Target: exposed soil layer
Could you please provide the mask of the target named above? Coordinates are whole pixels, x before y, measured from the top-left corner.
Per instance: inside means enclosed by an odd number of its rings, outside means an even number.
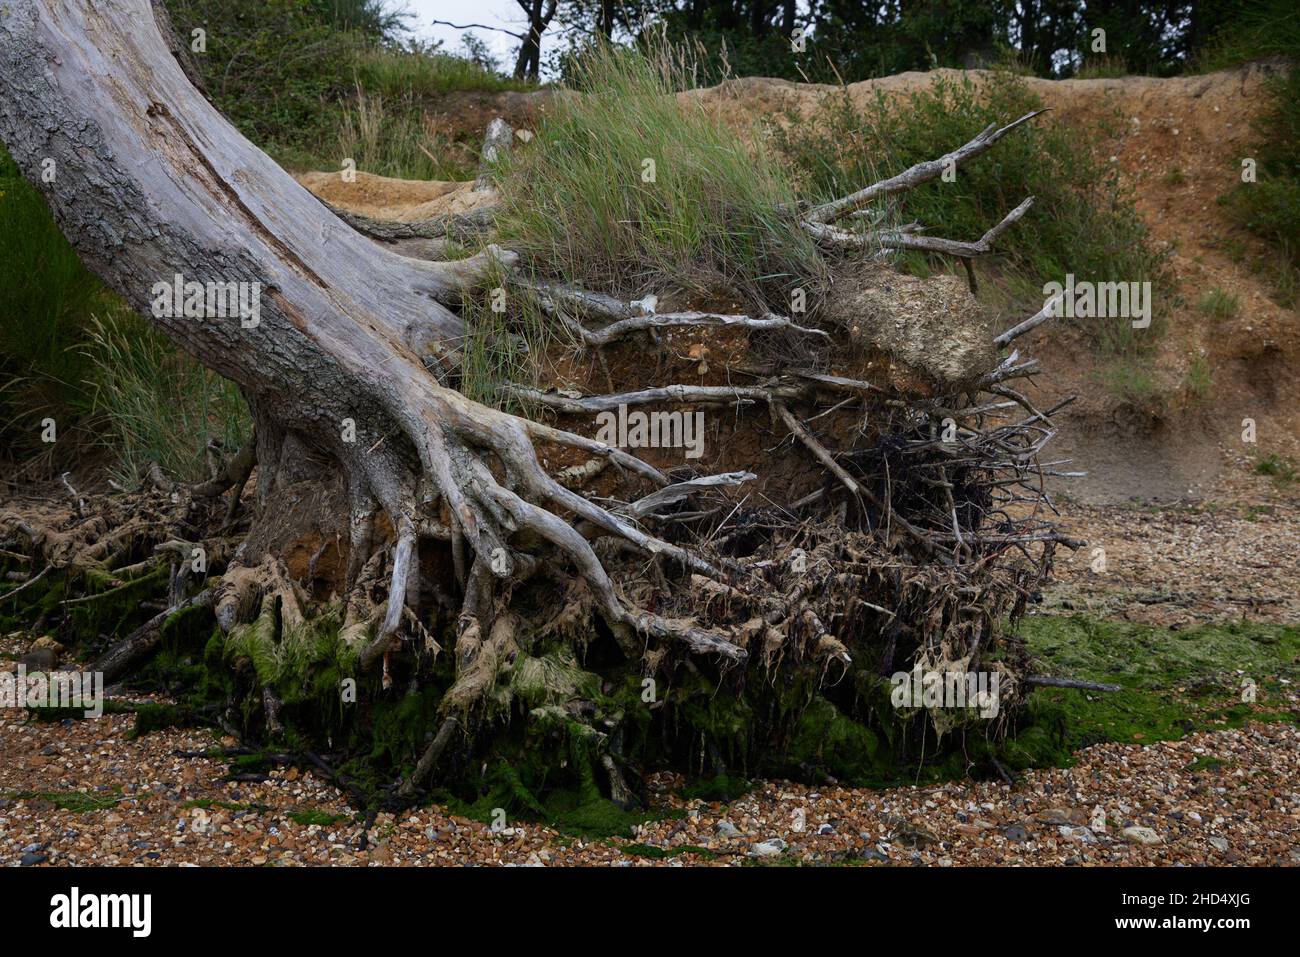
[[[1081,399],[1061,416],[1062,431],[1054,447],[1087,476],[1060,480],[1060,487],[1087,501],[1214,499],[1217,486],[1264,455],[1298,456],[1300,441],[1300,313],[1278,304],[1265,265],[1274,252],[1231,222],[1217,198],[1237,184],[1252,140],[1249,122],[1264,100],[1260,84],[1278,67],[1253,64],[1236,70],[1176,78],[1132,77],[1060,81],[1026,78],[1029,88],[1051,108],[1050,121],[1091,125],[1103,113],[1120,118],[1124,129],[1112,157],[1136,192],[1139,209],[1159,248],[1169,251],[1177,301],[1165,304],[1166,330],[1141,369],[1155,380],[1150,396],[1129,397],[1105,385],[1113,363],[1057,321],[1026,337],[1022,348],[1044,362],[1033,393],[1041,398],[1079,392]],[[682,95],[744,128],[759,119],[811,114],[842,89],[766,78],[744,78]],[[379,210],[404,221],[440,212],[458,193],[427,197],[420,189],[445,191],[450,184],[411,184],[371,177],[344,191],[336,174],[308,174],[325,180],[304,180],[329,200],[370,215]],[[429,105],[458,134],[477,137],[495,114],[527,129],[554,93],[449,95]],[[979,81],[984,71],[906,73],[849,85],[848,96],[863,104],[880,92],[902,94],[967,75]],[[1196,307],[1204,294],[1215,287],[1237,297],[1239,307],[1233,316],[1214,319]],[[1208,369],[1212,384],[1198,387],[1189,373],[1198,362]],[[1241,441],[1244,418],[1256,421],[1257,443]],[[991,323],[1001,329],[1023,316],[995,315]]]

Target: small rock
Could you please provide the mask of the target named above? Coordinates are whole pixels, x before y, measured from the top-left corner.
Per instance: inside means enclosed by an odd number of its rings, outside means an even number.
[[[1004,836],[1009,840],[1018,843],[1023,843],[1030,840],[1030,835],[1026,828],[1019,824],[1014,824],[1007,826],[1004,830]]]
[[[1093,833],[1088,827],[1080,826],[1070,826],[1062,825],[1057,828],[1062,837],[1073,840],[1077,840],[1087,844],[1097,843],[1097,839]]]
[[[1161,844],[1162,838],[1150,828],[1143,826],[1130,826],[1123,829],[1121,833],[1124,838],[1130,842],[1150,845]]]
[[[44,863],[47,859],[46,855],[39,853],[26,853],[21,857],[20,866],[32,866]]]
[[[741,832],[729,821],[724,819],[718,822],[715,828],[716,833],[720,837],[729,839],[739,837]]]
[[[785,841],[779,838],[774,838],[755,844],[750,850],[749,855],[755,857],[767,857],[779,855],[787,846]]]
[[[875,846],[871,846],[862,852],[861,857],[867,860],[889,861],[889,858],[887,854]]]
[[[1208,843],[1221,853],[1227,852],[1229,848],[1229,842],[1224,838],[1216,836],[1208,838]]]
[[[62,654],[65,647],[51,636],[43,636],[34,640],[29,647],[29,651],[47,650],[51,652],[56,658]]]

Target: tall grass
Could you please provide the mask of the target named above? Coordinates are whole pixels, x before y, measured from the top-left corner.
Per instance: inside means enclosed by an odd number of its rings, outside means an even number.
[[[1035,196],[1035,206],[999,240],[995,262],[1003,282],[1022,307],[1040,299],[1044,283],[1073,273],[1079,280],[1153,282],[1157,313],[1152,328],[1136,334],[1128,320],[1086,320],[1082,328],[1105,353],[1142,351],[1160,322],[1160,305],[1170,299],[1170,277],[1148,237],[1146,228],[1105,147],[1117,130],[1100,119],[1094,129],[1062,126],[1042,117],[1005,138],[993,150],[959,169],[953,182],[936,181],[902,195],[890,218],[925,223],[930,235],[974,241],[1028,195]],[[878,95],[863,105],[837,93],[811,121],[795,117],[773,130],[774,141],[815,199],[836,197],[947,152],[970,139],[990,123],[1003,124],[1043,105],[1020,76],[997,70],[985,81],[941,79],[903,97]],[[913,270],[929,268],[921,257],[903,257]],[[977,267],[987,273],[990,260]]]
[[[430,96],[460,91],[496,92],[531,89],[530,84],[491,72],[468,58],[426,49],[418,44],[404,47],[382,46],[362,48],[358,51],[354,74],[360,86],[370,93],[391,98]]]
[[[732,291],[783,298],[780,290],[821,276],[821,257],[787,212],[796,198],[793,185],[778,160],[759,143],[749,147],[717,118],[673,95],[686,76],[681,62],[664,45],[636,51],[599,44],[572,64],[575,89],[558,98],[543,120],[529,149],[516,152],[500,172],[503,208],[498,221],[502,241],[531,261],[576,282],[628,295],[674,286],[702,292]]]
[[[134,486],[153,461],[179,480],[192,481],[206,477],[204,448],[212,437],[234,446],[247,435],[249,424],[245,403],[232,385],[179,352],[86,271],[58,229],[42,198],[18,173],[8,154],[0,149],[0,436],[5,451],[16,459],[45,455],[56,468],[71,468],[90,460],[102,461],[117,481]],[[58,440],[51,446],[40,443],[41,420],[54,418]]]
[[[380,94],[369,94],[364,87],[358,86],[355,99],[339,113],[337,138],[339,154],[327,168],[335,168],[343,157],[354,158],[358,169],[370,173],[398,178],[428,180],[460,180],[472,177],[477,163],[477,151],[465,143],[456,142],[437,126],[410,94],[403,94],[394,105]]]
[[[214,438],[231,454],[247,439],[251,423],[245,403],[236,386],[181,352],[137,315],[121,307],[91,317],[85,350],[93,369],[89,384],[99,440],[112,459],[110,470],[119,483],[129,487],[137,486],[155,461],[168,474],[184,482],[196,482],[207,478],[205,449]]]

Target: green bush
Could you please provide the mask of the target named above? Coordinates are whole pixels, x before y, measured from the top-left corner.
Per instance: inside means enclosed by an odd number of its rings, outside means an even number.
[[[1204,50],[1196,57],[1195,66],[1203,71],[1228,68],[1245,62],[1275,57],[1300,58],[1300,10],[1292,0],[1252,0],[1241,5],[1241,9],[1224,18],[1224,24]]]
[[[1270,264],[1270,271],[1274,273],[1275,295],[1284,306],[1294,304],[1297,276],[1300,272],[1300,69],[1293,68],[1284,75],[1272,78],[1264,84],[1269,103],[1252,122],[1256,181],[1238,183],[1225,197],[1229,211],[1238,224],[1273,245],[1281,254],[1278,262]]]
[[[400,37],[400,18],[376,0],[166,0],[173,27],[185,39],[198,27],[206,33],[206,51],[191,54],[209,97],[246,136],[279,161],[293,168],[337,169],[344,156],[351,156],[363,171],[408,178],[460,178],[473,171],[472,157],[442,157],[451,144],[428,126],[423,99],[453,90],[498,90],[524,87],[464,59]],[[368,140],[374,147],[360,157],[338,147],[357,143],[359,127],[378,110],[383,123]]]
[[[959,168],[954,182],[936,181],[901,195],[889,216],[896,222],[921,221],[930,235],[974,241],[1029,195],[1036,197],[1033,209],[999,238],[995,258],[976,267],[985,272],[992,261],[1024,308],[1041,301],[1042,284],[1074,275],[1078,280],[1151,282],[1157,310],[1152,329],[1160,327],[1160,303],[1168,299],[1170,281],[1162,257],[1153,248],[1145,226],[1104,145],[1117,133],[1113,119],[1088,130],[1056,123],[1044,116],[1008,135],[993,150]],[[937,79],[931,86],[900,97],[882,94],[859,107],[845,93],[832,95],[824,109],[807,121],[793,116],[771,129],[775,141],[815,199],[832,199],[951,151],[992,123],[1002,125],[1043,105],[1021,77],[999,69],[982,81]],[[1150,330],[1135,332],[1127,319],[1084,321],[1081,327],[1105,352],[1118,353],[1140,350],[1151,341]]]

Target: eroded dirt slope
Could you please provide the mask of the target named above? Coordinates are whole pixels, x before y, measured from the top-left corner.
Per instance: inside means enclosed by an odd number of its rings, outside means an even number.
[[[1089,475],[1060,483],[1068,493],[1087,502],[1215,500],[1228,496],[1273,496],[1266,483],[1245,480],[1258,458],[1271,454],[1294,458],[1300,449],[1300,314],[1277,303],[1262,264],[1274,253],[1232,223],[1217,199],[1239,181],[1242,159],[1250,155],[1250,119],[1263,100],[1261,86],[1272,67],[1255,65],[1206,75],[1163,79],[1147,77],[1054,81],[1028,77],[1027,84],[1052,110],[1052,120],[1089,128],[1103,115],[1118,119],[1123,130],[1111,157],[1136,192],[1139,210],[1159,247],[1168,251],[1176,283],[1175,300],[1163,304],[1168,321],[1151,356],[1139,363],[1155,384],[1146,396],[1115,388],[1113,361],[1097,355],[1078,331],[1050,325],[1027,340],[1027,351],[1041,357],[1046,371],[1035,386],[1043,397],[1076,392],[1083,398],[1064,416],[1058,450]],[[368,215],[408,221],[460,209],[471,197],[465,184],[413,183],[361,175],[349,186],[335,174],[305,174],[303,183],[334,203]],[[741,130],[759,119],[810,116],[842,88],[747,77],[682,95],[715,111]],[[458,133],[475,133],[498,113],[524,129],[534,123],[552,94],[453,95],[430,107]],[[905,94],[942,80],[960,80],[961,71],[940,70],[905,74],[849,85],[848,96],[863,104],[878,93]],[[1237,299],[1234,315],[1214,319],[1197,306],[1206,294],[1217,289]],[[1257,444],[1242,442],[1242,419],[1255,420]],[[1094,277],[1094,281],[1127,281],[1127,277]]]

